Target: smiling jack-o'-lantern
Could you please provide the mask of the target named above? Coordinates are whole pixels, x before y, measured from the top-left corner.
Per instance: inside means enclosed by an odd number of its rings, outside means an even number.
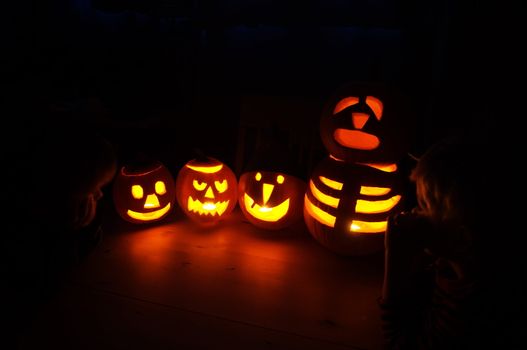
[[[398,164],[407,151],[410,143],[412,114],[408,108],[406,100],[395,90],[379,85],[357,83],[345,86],[337,91],[325,107],[322,115],[320,127],[321,138],[330,155],[319,164],[312,172],[304,200],[304,220],[312,236],[327,248],[344,255],[364,255],[382,250],[388,217],[392,214],[402,209],[404,178]]]
[[[254,171],[242,174],[240,178],[238,187],[239,199],[239,204],[242,211],[247,220],[258,227],[266,229],[275,230],[287,227],[302,218],[302,212],[303,198],[306,186],[305,182],[293,176],[277,172]]]
[[[235,174],[227,165],[216,159],[209,157],[201,157],[187,162],[179,171],[176,181],[176,196],[178,203],[185,214],[191,219],[199,224],[207,226],[214,224],[226,217],[235,208],[237,201],[237,180]]]
[[[115,207],[120,216],[125,220],[134,223],[147,223],[157,221],[163,218],[169,213],[173,206],[175,198],[175,184],[172,175],[166,167],[161,162],[152,162],[154,163],[143,164],[139,166],[122,166],[116,177],[113,186],[113,199]]]
[[[413,115],[410,111],[408,101],[397,89],[377,84],[355,83],[343,86],[334,93],[325,105],[320,124],[320,133],[323,144],[330,154],[338,159],[348,162],[371,163],[391,163],[399,161],[407,151],[409,147],[413,123]]]

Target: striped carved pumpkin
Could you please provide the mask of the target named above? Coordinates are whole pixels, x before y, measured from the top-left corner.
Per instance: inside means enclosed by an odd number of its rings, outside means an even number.
[[[327,248],[339,254],[346,255],[363,255],[370,254],[383,249],[384,235],[386,229],[388,216],[400,210],[402,203],[402,183],[395,164],[388,164],[384,166],[374,166],[340,161],[332,157],[327,157],[316,167],[311,176],[304,200],[304,219],[309,231],[314,238]]]

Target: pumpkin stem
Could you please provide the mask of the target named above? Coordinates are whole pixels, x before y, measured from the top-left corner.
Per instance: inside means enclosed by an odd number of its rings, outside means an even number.
[[[143,151],[135,153],[135,155],[131,160],[127,162],[127,168],[132,172],[141,172],[146,171],[158,165],[159,161],[155,160],[147,153]]]
[[[194,152],[196,156],[195,155],[195,159],[201,162],[205,162],[209,160],[209,159],[202,150],[198,148],[194,148]]]

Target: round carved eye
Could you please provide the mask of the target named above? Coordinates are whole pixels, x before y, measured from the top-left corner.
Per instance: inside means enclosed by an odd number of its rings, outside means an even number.
[[[255,176],[256,181],[260,181],[262,177],[262,174],[259,172],[257,172]]]
[[[285,180],[284,176],[282,175],[278,175],[276,179],[277,183],[279,184],[283,184]]]
[[[197,180],[193,180],[193,182],[192,183],[194,188],[199,191],[203,191],[206,187],[208,185],[204,182],[200,182]]]
[[[144,194],[142,186],[138,185],[133,185],[131,188],[131,192],[133,197],[136,199],[140,199],[142,198]]]
[[[155,184],[155,192],[160,195],[162,195],[166,193],[167,192],[165,183],[162,181],[157,181]]]

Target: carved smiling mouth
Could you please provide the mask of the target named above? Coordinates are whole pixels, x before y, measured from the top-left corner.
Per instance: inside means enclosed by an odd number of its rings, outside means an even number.
[[[289,207],[290,199],[287,199],[278,205],[273,207],[261,206],[255,203],[255,201],[248,195],[244,193],[244,202],[246,210],[254,217],[263,221],[270,222],[275,222],[279,220],[287,214]]]
[[[166,206],[160,209],[150,212],[142,213],[130,210],[127,211],[127,215],[134,219],[144,221],[150,221],[158,219],[162,217],[169,211],[171,206],[169,202]]]
[[[343,129],[339,128],[334,131],[334,139],[341,145],[345,147],[350,148],[362,150],[372,150],[378,147],[380,143],[379,139],[374,135],[364,132],[356,130]]]
[[[209,215],[213,216],[216,215],[221,216],[226,210],[229,204],[229,200],[214,203],[210,202],[206,202],[204,203],[197,199],[195,200],[189,196],[187,205],[188,211],[202,215]]]

